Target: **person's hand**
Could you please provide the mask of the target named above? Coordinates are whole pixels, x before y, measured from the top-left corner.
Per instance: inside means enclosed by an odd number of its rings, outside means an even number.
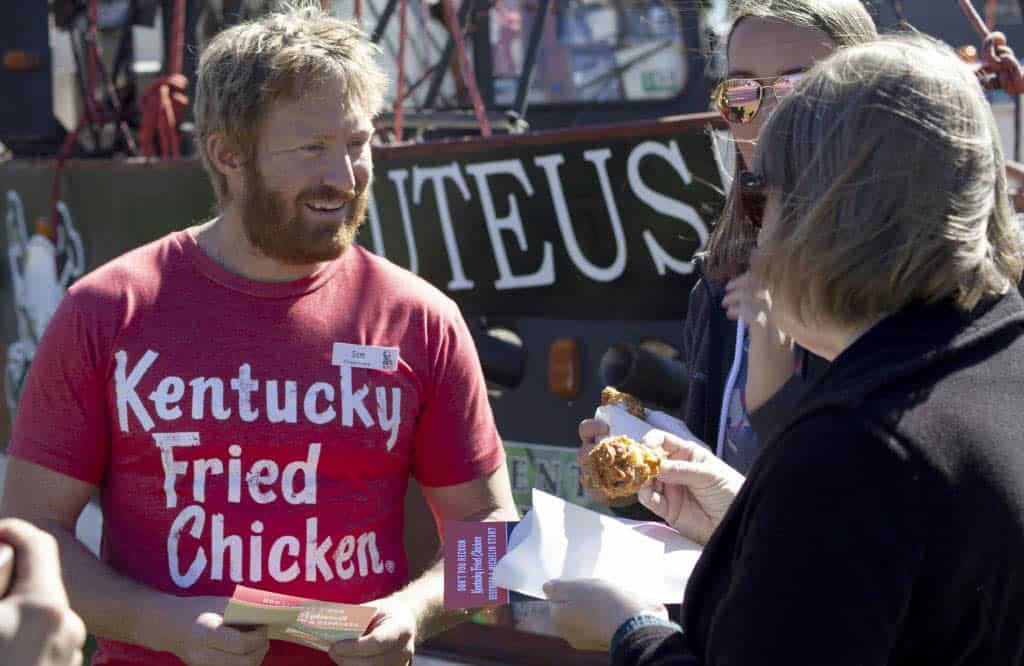
[[[262,663],[270,647],[266,627],[246,628],[235,628],[224,624],[223,616],[228,600],[222,597],[198,596],[174,598],[173,626],[167,628],[173,644],[169,650],[189,666],[256,666]]]
[[[752,330],[760,330],[765,332],[775,344],[782,345],[787,344],[787,338],[775,325],[772,319],[772,299],[770,293],[758,284],[752,273],[747,272],[729,281],[726,285],[726,293],[721,304],[728,318],[734,321],[741,320]]]
[[[356,639],[343,640],[332,645],[329,651],[330,658],[336,663],[345,666],[405,666],[411,663],[414,652],[417,627],[416,617],[410,609],[397,601],[383,599],[372,604],[377,610],[364,635]]]
[[[770,400],[792,376],[795,369],[792,340],[779,327],[778,317],[773,319],[772,313],[773,305],[770,293],[760,287],[752,274],[748,272],[730,281],[726,287],[726,294],[722,303],[728,318],[743,321],[747,326],[749,334],[748,373],[744,389],[745,407],[749,413],[757,410]]]
[[[587,456],[597,443],[609,435],[609,425],[600,419],[585,419],[579,424],[578,431],[581,444],[577,452],[577,461],[581,470],[585,468]],[[621,498],[611,498],[600,488],[593,486],[586,477],[581,474],[581,485],[591,500],[601,505],[613,507],[627,506],[635,503],[635,499],[631,497]]]
[[[650,446],[660,446],[669,456],[662,462],[658,477],[642,488],[638,494],[640,502],[684,536],[700,544],[706,544],[741,488],[745,477],[698,443],[684,440],[663,431],[652,431],[645,436],[645,442]]]
[[[0,520],[0,541],[8,544],[15,549],[14,573],[8,594],[0,600],[0,652],[3,656],[3,663],[13,666],[77,666],[83,663],[82,647],[86,637],[85,627],[81,619],[71,610],[61,576],[57,543],[51,535],[26,522],[15,519]]]
[[[545,584],[544,591],[551,603],[551,616],[553,625],[560,636],[576,649],[608,651],[612,637],[621,624],[634,615],[645,614],[654,615],[668,620],[667,610],[663,605],[638,598],[608,582],[598,579],[580,579],[576,580],[552,580]]]
[[[577,451],[577,462],[581,470],[585,468],[586,460],[591,450],[595,447],[597,442],[609,434],[609,427],[605,422],[598,419],[585,419],[579,423],[578,431],[580,442],[580,446]],[[589,479],[581,474],[581,484],[588,496],[594,501],[607,506],[611,500],[602,490],[589,483]]]

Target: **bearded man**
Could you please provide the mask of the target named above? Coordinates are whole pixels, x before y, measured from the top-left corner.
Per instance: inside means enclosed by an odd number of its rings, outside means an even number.
[[[195,112],[202,157],[220,204],[217,218],[134,250],[82,278],[70,289],[40,344],[18,411],[1,513],[31,520],[57,537],[71,604],[100,641],[94,664],[407,664],[417,642],[450,623],[442,608],[441,562],[410,582],[403,544],[403,501],[410,476],[418,480],[437,519],[516,519],[501,447],[473,342],[455,304],[427,283],[352,243],[366,212],[372,174],[372,119],[381,107],[387,79],[374,61],[376,51],[356,25],[305,7],[229,28],[210,41],[200,60]],[[244,631],[224,625],[222,612],[236,584],[329,601],[372,604],[378,611],[363,637],[334,644],[328,654],[268,639],[266,628]],[[96,558],[73,539],[76,520],[91,496],[98,491],[105,518],[101,558]]]

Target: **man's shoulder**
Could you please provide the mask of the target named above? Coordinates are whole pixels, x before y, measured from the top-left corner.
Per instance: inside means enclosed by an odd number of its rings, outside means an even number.
[[[167,267],[180,253],[180,245],[175,232],[130,250],[102,264],[79,279],[69,288],[67,296],[82,306],[107,304],[123,301],[127,298],[137,298],[156,291]]]
[[[440,310],[444,312],[458,309],[453,300],[440,289],[420,276],[384,257],[378,255],[359,245],[353,245],[352,249],[357,255],[362,273],[361,282],[371,282],[380,290],[376,292],[383,296],[398,296],[403,300],[426,309]]]

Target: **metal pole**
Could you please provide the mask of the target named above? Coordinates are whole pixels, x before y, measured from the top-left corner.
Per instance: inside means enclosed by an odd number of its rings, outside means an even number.
[[[384,10],[380,17],[371,37],[371,41],[375,44],[379,42],[384,33],[391,18],[398,4],[398,0],[389,0]]]
[[[550,0],[541,0],[539,10],[534,19],[530,35],[528,47],[522,71],[518,82],[514,108],[519,118],[524,120],[528,103],[528,94],[533,78],[537,54],[550,6]]]
[[[449,68],[455,45],[454,35],[449,34],[443,53],[433,73],[430,85],[424,101],[423,109],[432,109],[439,94],[445,76]],[[463,0],[459,13],[459,27],[464,30],[466,25],[467,19],[475,3],[474,0]]]

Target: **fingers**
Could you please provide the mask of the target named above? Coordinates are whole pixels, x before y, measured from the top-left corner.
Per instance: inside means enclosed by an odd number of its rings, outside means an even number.
[[[339,641],[332,645],[330,652],[332,658],[336,657],[345,659],[344,663],[348,665],[350,658],[372,657],[394,650],[393,643],[384,643],[378,639],[373,638],[372,634],[354,639]]]
[[[87,631],[83,620],[75,613],[70,611],[65,614],[64,623],[64,629],[67,643],[75,650],[79,650],[85,643],[87,636]]]
[[[701,463],[672,459],[663,461],[657,479],[667,484],[681,485],[696,488],[704,488],[714,483],[717,479],[712,469]]]
[[[406,630],[398,631],[392,626],[381,625],[381,630],[373,630],[369,633],[359,638],[339,641],[332,645],[329,651],[332,659],[342,659],[344,664],[355,663],[354,658],[381,658],[385,655],[391,655],[395,657],[402,655],[411,656],[412,650],[412,633]],[[387,659],[382,663],[390,663]]]
[[[722,302],[722,306],[725,310],[727,318],[733,321],[741,320],[749,324],[757,324],[764,326],[768,324],[771,305],[770,298],[766,291],[756,292],[739,292],[726,296]]]
[[[663,519],[667,517],[669,509],[666,499],[663,494],[663,486],[655,485],[659,482],[655,481],[642,487],[638,493],[638,499],[642,505]]]
[[[728,291],[721,302],[722,307],[726,310],[726,314],[732,319],[741,311],[749,299],[749,297],[744,291]]]
[[[212,649],[222,652],[235,655],[251,655],[267,648],[268,644],[268,627],[258,627],[252,630],[244,631],[222,624],[209,634],[207,645]]]
[[[78,660],[86,635],[85,627],[81,619],[66,606],[38,596],[27,596],[19,600],[7,599],[2,605],[6,605],[4,618],[0,622],[6,626],[0,629],[0,650],[7,648],[5,655],[13,658],[13,663],[37,664],[72,664]],[[9,645],[2,635],[9,630],[14,630],[13,636],[15,643]],[[14,656],[7,654],[12,647],[15,651]],[[17,622],[8,621],[16,614]]]
[[[727,293],[745,290],[753,290],[756,286],[756,282],[752,274],[749,271],[728,281],[725,288]]]
[[[346,666],[402,666],[410,662],[412,658],[412,651],[411,646],[396,646],[392,643],[386,646],[378,645],[371,646],[367,645],[355,646],[359,639],[336,642],[329,650],[329,657],[336,663]]]
[[[580,585],[580,581],[561,579],[553,579],[544,584],[543,590],[549,601],[556,603],[565,603],[571,601],[575,595],[574,593]]]
[[[756,323],[764,325],[768,322],[772,302],[770,294],[755,279],[749,272],[729,281],[726,286],[726,293],[721,303],[726,312],[727,317],[732,320],[742,320],[748,323]]]
[[[605,582],[595,578],[573,579],[563,579],[550,579],[542,588],[549,601],[556,603],[567,603],[580,600],[585,596],[589,596],[596,588],[606,584]]]
[[[607,423],[598,419],[585,419],[579,424],[578,431],[581,442],[584,445],[590,447],[600,439],[609,434],[609,427]]]
[[[0,541],[6,542],[15,549],[15,560],[14,573],[9,592],[13,594],[44,593],[67,602],[66,594],[62,582],[58,549],[56,541],[50,534],[25,521],[14,519],[0,520]]]
[[[684,460],[698,462],[702,460],[706,452],[705,448],[700,444],[694,441],[686,440],[667,432],[656,430],[652,430],[645,435],[644,442],[647,446],[654,448],[660,448],[668,454],[670,460]]]

